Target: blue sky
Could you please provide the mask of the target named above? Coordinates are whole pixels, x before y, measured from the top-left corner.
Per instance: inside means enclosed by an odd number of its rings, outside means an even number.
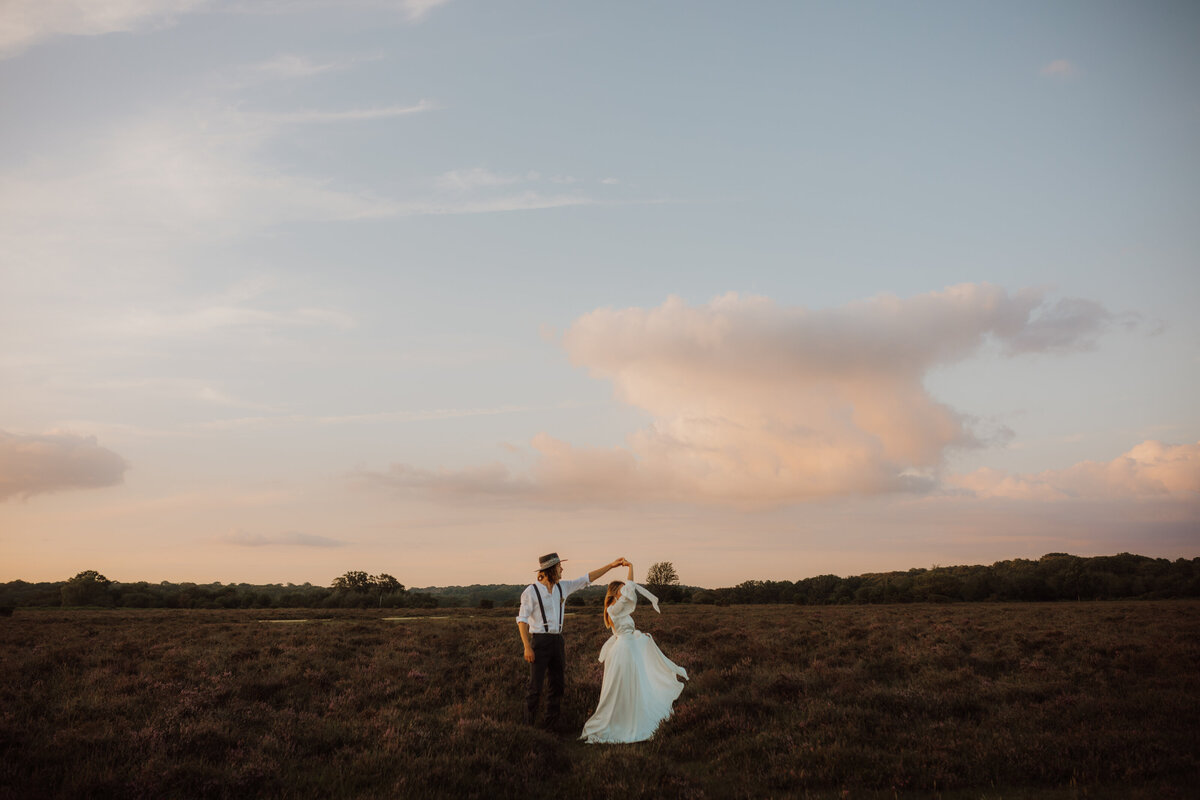
[[[0,432],[0,579],[58,579],[94,567],[114,578],[326,582],[350,568],[392,572],[406,583],[515,581],[546,550],[592,560],[674,561],[685,580],[705,585],[1071,552],[1193,556],[1200,538],[1198,239],[1200,16],[1193,4],[800,4],[134,0],[118,4],[16,1],[0,10],[0,272]]]

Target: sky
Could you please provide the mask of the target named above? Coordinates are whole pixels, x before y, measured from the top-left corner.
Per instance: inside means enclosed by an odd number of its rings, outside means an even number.
[[[543,553],[559,552],[571,577],[625,556],[638,568],[670,560],[685,584],[708,586],[1039,557],[1048,552],[1200,557],[1200,47],[1200,9],[1192,2],[845,3],[400,0],[0,0],[0,580],[58,581],[92,568],[115,580],[326,584],[350,569],[392,574],[408,586],[527,582]]]

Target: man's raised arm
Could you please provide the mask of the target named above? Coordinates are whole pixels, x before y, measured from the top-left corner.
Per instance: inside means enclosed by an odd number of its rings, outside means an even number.
[[[629,563],[623,558],[619,558],[602,567],[588,573],[588,579],[592,584],[609,571],[619,566],[625,565]]]

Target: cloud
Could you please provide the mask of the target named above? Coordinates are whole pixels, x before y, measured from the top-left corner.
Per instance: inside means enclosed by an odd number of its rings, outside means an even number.
[[[1051,62],[1042,67],[1040,71],[1043,76],[1058,77],[1073,77],[1079,74],[1080,71],[1076,65],[1070,61],[1065,59],[1059,59]]]
[[[297,414],[279,414],[219,420],[194,424],[188,427],[203,430],[226,430],[277,427],[286,425],[325,426],[444,420],[549,410],[544,407],[513,406],[489,408],[436,409],[413,411],[390,411],[359,414],[320,416]]]
[[[172,25],[178,16],[194,11],[205,5],[209,0],[123,0],[100,2],[89,0],[6,0],[0,19],[0,59],[17,55],[36,44],[57,35],[93,36],[117,32],[130,32]]]
[[[332,548],[346,546],[346,542],[328,537],[296,531],[288,531],[273,535],[254,534],[238,529],[217,540],[226,544],[248,547],[274,547],[278,546]]]
[[[283,172],[258,163],[257,152],[280,131],[280,125],[256,116],[223,110],[189,112],[165,112],[127,123],[95,143],[57,158],[36,161],[0,177],[0,243],[14,260],[31,262],[30,267],[45,263],[121,261],[168,247],[226,238],[279,223],[295,221],[364,219],[397,214],[397,203],[362,192],[331,187],[327,181]]]
[[[485,168],[469,168],[449,171],[437,177],[435,184],[440,191],[457,192],[509,185],[537,178],[536,173],[531,173],[525,176],[509,175],[502,175]]]
[[[344,10],[347,5],[396,7],[408,22],[417,23],[426,19],[432,10],[446,4],[449,0],[320,0],[255,0],[243,3],[215,3],[210,0],[5,0],[0,18],[0,59],[16,56],[39,43],[56,36],[94,36],[115,33],[141,32],[172,26],[183,15],[209,9],[230,13],[281,14],[324,9]]]
[[[312,0],[255,0],[243,3],[215,3],[210,0],[5,0],[0,18],[0,59],[18,55],[33,46],[55,36],[93,36],[124,32],[140,32],[172,26],[181,16],[206,9],[234,13],[279,14],[324,9],[344,10],[347,5],[396,7],[408,22],[416,23],[424,20],[433,9],[446,4],[449,0]]]
[[[408,19],[414,22],[424,19],[433,9],[446,4],[450,0],[402,0],[401,4]]]
[[[287,54],[252,66],[250,70],[266,77],[286,79],[302,78],[345,68],[345,65],[334,62],[316,62],[309,58],[292,54]]]
[[[331,9],[341,12],[354,8],[381,9],[388,11],[399,11],[405,21],[416,24],[425,20],[433,9],[447,4],[451,0],[230,0],[221,9],[232,13],[265,15],[277,15]]]
[[[340,186],[326,178],[293,173],[268,164],[262,156],[290,126],[316,124],[364,124],[421,113],[436,107],[426,100],[413,104],[346,110],[313,110],[269,113],[241,111],[212,105],[163,110],[122,124],[70,152],[34,160],[0,176],[0,250],[32,276],[60,268],[68,274],[86,263],[89,275],[109,264],[123,269],[139,260],[158,269],[167,253],[201,244],[232,239],[279,225],[300,222],[333,222],[429,215],[475,214],[546,209],[593,204],[596,200],[584,194],[511,185],[538,179],[536,173],[510,178],[478,168],[445,173],[435,182],[439,191],[416,191],[407,197],[385,197],[359,186]]]
[[[448,201],[437,199],[423,200],[401,204],[396,209],[395,216],[447,215],[454,214],[475,214],[537,210],[595,204],[595,200],[584,195],[568,194],[543,194],[533,190],[495,196],[458,199]]]
[[[1110,327],[1116,321],[1116,316],[1105,309],[1097,302],[1080,298],[1062,298],[1053,305],[1044,306],[1037,317],[1029,320],[1017,331],[1004,338],[1004,348],[1009,355],[1044,352],[1068,352],[1094,349],[1098,334]],[[1135,324],[1125,319],[1122,324],[1127,328]]]
[[[412,205],[412,212],[421,214],[478,213],[530,210],[593,204],[596,200],[583,194],[544,193],[536,188],[537,184],[550,184],[554,186],[570,185],[576,182],[574,178],[554,177],[545,178],[535,170],[521,174],[504,174],[480,167],[448,171],[438,176],[433,183],[441,196]]]
[[[247,77],[283,80],[299,79],[334,71],[344,70],[362,59],[339,61],[316,61],[306,56],[291,54],[283,54],[272,59],[248,66],[244,71]]]
[[[1009,292],[988,284],[965,284],[905,299],[885,294],[837,308],[818,310],[779,306],[767,298],[727,294],[699,307],[674,296],[657,308],[599,309],[576,319],[561,340],[572,362],[613,383],[617,398],[654,416],[654,424],[629,436],[625,447],[581,449],[543,434],[531,442],[540,456],[529,476],[515,475],[498,466],[468,473],[424,472],[400,465],[379,477],[394,484],[458,494],[524,495],[553,500],[661,500],[749,505],[772,505],[842,495],[933,489],[945,454],[950,448],[983,446],[967,416],[935,400],[923,385],[929,369],[963,360],[993,341],[1008,355],[1071,351],[1090,346],[1111,323],[1112,315],[1096,303],[1071,298],[1050,304],[1039,289]]]
[[[359,54],[347,57],[317,59],[311,56],[293,53],[283,53],[267,60],[235,66],[217,71],[209,76],[204,85],[215,91],[235,91],[277,82],[301,80],[321,75],[343,71],[364,63],[382,60],[382,54]]]
[[[109,487],[121,484],[128,465],[118,454],[98,445],[96,438],[59,432],[36,435],[21,435],[0,431],[0,501],[16,496],[27,497],[37,494],[79,489]]]
[[[416,104],[408,106],[391,106],[335,111],[310,110],[306,111],[251,115],[265,122],[279,124],[321,124],[389,119],[424,112],[436,108],[435,104],[423,99]]]
[[[241,305],[210,305],[189,310],[180,310],[175,313],[142,310],[122,314],[111,323],[110,331],[127,336],[154,337],[204,334],[223,329],[245,330],[253,328],[268,329],[312,327],[335,327],[345,329],[354,327],[356,321],[343,313],[327,309],[303,308],[286,311],[273,311]]]
[[[1200,444],[1169,445],[1155,440],[1147,440],[1113,460],[1105,462],[1085,461],[1061,470],[1050,470],[1030,475],[1013,474],[991,469],[981,469],[965,475],[948,476],[945,483],[978,497],[1044,501],[1129,499],[1136,500],[1173,498],[1200,499]]]

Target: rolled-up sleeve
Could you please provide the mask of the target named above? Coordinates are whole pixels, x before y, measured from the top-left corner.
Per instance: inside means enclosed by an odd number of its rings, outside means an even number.
[[[532,592],[532,587],[526,587],[521,596],[518,614],[516,618],[517,623],[524,622],[532,627],[533,623],[531,618],[533,613],[534,599]]]
[[[577,578],[560,582],[563,592],[564,598],[573,592],[587,587],[592,584],[586,574]]]

